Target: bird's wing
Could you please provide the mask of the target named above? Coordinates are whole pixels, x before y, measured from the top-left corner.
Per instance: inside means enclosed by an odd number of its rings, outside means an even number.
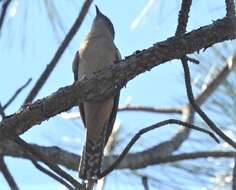
[[[77,81],[78,79],[79,63],[80,60],[79,51],[77,51],[74,57],[73,64],[72,63],[72,68],[74,75],[74,81]],[[79,106],[80,114],[84,125],[85,127],[85,116],[83,103],[80,103]]]
[[[105,145],[106,145],[109,138],[112,132],[115,120],[117,113],[119,101],[120,92],[118,92],[118,93],[114,98],[113,108],[109,118],[108,125],[106,130],[105,139]],[[121,61],[121,55],[118,49],[116,47],[116,58],[115,63],[119,61],[120,59]]]

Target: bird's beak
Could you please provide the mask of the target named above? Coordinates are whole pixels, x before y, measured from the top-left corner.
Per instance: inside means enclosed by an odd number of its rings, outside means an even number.
[[[96,11],[96,15],[102,14],[101,13],[97,5],[95,5]]]

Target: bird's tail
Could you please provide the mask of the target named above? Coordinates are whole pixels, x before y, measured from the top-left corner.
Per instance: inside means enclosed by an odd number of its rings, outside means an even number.
[[[87,180],[92,179],[97,180],[100,173],[101,168],[101,164],[103,156],[104,144],[105,146],[104,130],[100,136],[99,134],[99,138],[95,140],[95,139],[92,140],[88,138],[88,134],[86,138],[86,143],[84,147],[80,163],[79,168],[79,177],[84,180]]]

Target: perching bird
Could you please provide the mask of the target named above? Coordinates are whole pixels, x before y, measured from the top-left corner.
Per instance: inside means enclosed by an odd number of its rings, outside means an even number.
[[[112,131],[113,126],[116,116],[119,99],[119,91],[116,95],[105,100],[94,102],[84,102],[79,104],[79,108],[82,120],[86,130],[86,142],[84,146],[82,157],[79,168],[79,177],[85,180],[94,179],[96,180],[100,172],[104,148]],[[115,34],[113,24],[105,15],[101,13],[96,5],[96,17],[95,17],[90,31],[81,45],[75,56],[73,63],[74,81],[83,79],[85,76],[89,76],[98,71],[103,69],[109,65],[115,64],[121,57],[119,52],[114,43],[114,38]]]

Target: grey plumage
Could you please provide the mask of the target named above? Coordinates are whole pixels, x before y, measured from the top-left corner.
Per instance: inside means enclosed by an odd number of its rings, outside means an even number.
[[[113,126],[115,121],[117,111],[119,99],[119,93],[113,97],[111,97],[105,100],[97,102],[84,102],[79,104],[80,114],[85,127],[87,129],[86,134],[86,140],[79,169],[79,174],[80,178],[88,180],[91,179],[96,179],[100,172],[103,153],[104,148],[112,131]],[[101,13],[96,5],[96,16],[93,22],[92,27],[90,31],[85,39],[81,45],[78,52],[76,54],[73,63],[74,80],[76,81],[84,78],[84,76],[92,75],[93,73],[103,69],[107,66],[115,63],[122,58],[120,54],[113,41],[115,33],[113,25],[109,19],[105,15]]]

